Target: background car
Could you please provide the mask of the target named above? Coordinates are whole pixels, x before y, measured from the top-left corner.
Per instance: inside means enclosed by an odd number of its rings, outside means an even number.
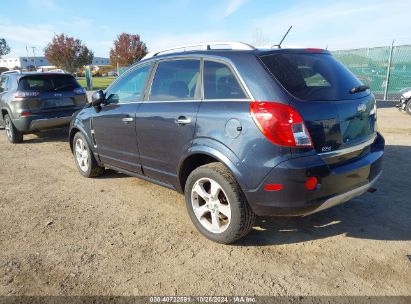
[[[86,91],[77,82],[74,77],[68,74],[60,73],[51,73],[29,72],[23,73],[16,71],[5,72],[0,75],[0,126],[5,128],[7,137],[11,143],[18,143],[23,141],[23,135],[29,133],[39,130],[64,126],[69,124],[73,113],[82,108],[87,102]]]
[[[396,106],[400,111],[404,111],[410,115],[411,115],[411,88],[406,88],[400,91],[401,95],[399,100]]]

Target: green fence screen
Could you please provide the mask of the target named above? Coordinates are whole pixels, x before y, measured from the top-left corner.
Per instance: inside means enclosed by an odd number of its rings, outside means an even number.
[[[378,99],[383,99],[386,83],[387,71],[389,63],[390,46],[385,47],[380,47],[332,51],[333,55],[344,64],[366,84],[368,84]],[[392,56],[390,71],[390,76],[388,82],[388,92],[387,99],[392,100],[398,98],[401,90],[411,87],[411,45],[402,45],[400,46],[394,46]]]

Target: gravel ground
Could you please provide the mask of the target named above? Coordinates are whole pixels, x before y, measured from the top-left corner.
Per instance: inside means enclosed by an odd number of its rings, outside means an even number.
[[[410,195],[411,117],[391,108],[381,108],[379,112],[379,128],[387,140],[384,174],[377,184],[378,191],[372,195],[368,193],[348,203],[305,218],[260,218],[250,235],[235,245],[225,246],[210,242],[196,232],[186,213],[183,196],[165,188],[111,171],[101,178],[85,179],[78,173],[66,139],[67,130],[51,131],[25,137],[24,144],[12,145],[7,142],[4,130],[0,132],[0,295],[411,295],[411,262],[406,255],[411,255],[411,202]]]

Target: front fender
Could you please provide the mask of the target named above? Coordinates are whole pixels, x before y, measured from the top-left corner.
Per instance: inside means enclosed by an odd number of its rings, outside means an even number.
[[[90,129],[86,126],[82,120],[77,118],[75,116],[71,122],[69,132],[69,142],[71,151],[73,152],[73,147],[72,140],[75,134],[75,133],[80,132],[83,134],[88,144],[94,155],[97,162],[100,162],[98,153],[96,147],[94,146],[90,137],[91,135]]]

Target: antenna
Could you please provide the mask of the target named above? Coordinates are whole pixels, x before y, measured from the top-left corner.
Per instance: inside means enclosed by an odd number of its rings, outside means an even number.
[[[278,42],[280,43],[276,45],[272,45],[271,48],[276,47],[281,48],[281,45],[282,43],[285,39],[289,33],[292,28],[292,27],[291,25],[285,34],[282,38],[280,42]]]

